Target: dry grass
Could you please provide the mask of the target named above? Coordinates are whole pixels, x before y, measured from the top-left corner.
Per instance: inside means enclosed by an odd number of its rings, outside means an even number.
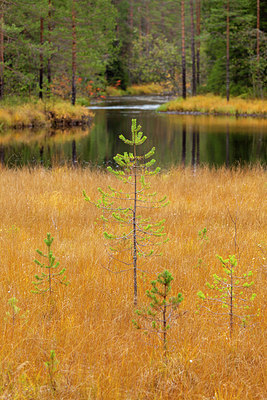
[[[149,83],[151,84],[146,84],[140,85],[142,84],[136,85],[132,85],[131,87],[127,88],[127,93],[131,95],[146,95],[157,94],[161,94],[163,93],[165,89],[163,85],[158,84],[154,83]]]
[[[163,94],[166,90],[166,85],[163,85],[154,83],[150,83],[148,84],[136,84],[128,87],[127,90],[123,90],[117,87],[114,87],[110,86],[106,88],[106,94],[109,96],[120,96],[131,95],[135,96],[142,95],[150,95]]]
[[[78,106],[80,105],[73,106],[68,102],[60,100],[43,103],[45,102],[39,101],[37,103],[31,102],[25,104],[13,105],[5,105],[0,108],[0,123],[1,129],[4,129],[18,127],[31,127],[50,126],[51,113],[55,119],[64,119],[81,120],[85,116],[94,116],[86,107]]]
[[[140,306],[145,300],[144,291],[150,287],[149,281],[166,267],[174,276],[173,290],[182,292],[185,299],[180,308],[181,315],[169,331],[171,353],[166,367],[162,364],[159,344],[155,338],[145,337],[132,327],[133,309],[132,300],[133,296],[132,277],[130,273],[118,275],[112,274],[100,267],[106,261],[101,227],[96,223],[97,210],[82,198],[83,188],[93,197],[97,195],[97,187],[106,188],[108,184],[117,185],[109,175],[89,170],[58,168],[49,171],[42,169],[0,170],[0,228],[1,296],[0,395],[0,399],[57,399],[150,400],[154,399],[193,400],[248,400],[266,399],[264,353],[264,305],[266,260],[258,244],[266,242],[266,174],[259,166],[252,169],[231,171],[224,169],[217,170],[202,169],[194,173],[189,169],[175,169],[154,178],[154,183],[160,193],[167,194],[172,203],[161,211],[161,217],[166,219],[166,230],[171,241],[163,246],[163,258],[148,261],[144,267],[148,272],[146,279],[139,277]],[[233,216],[238,209],[238,240],[241,270],[254,269],[256,299],[255,308],[261,310],[257,323],[246,329],[236,329],[233,340],[230,344],[226,326],[213,315],[195,314],[197,299],[196,292],[203,289],[206,281],[219,267],[215,254],[226,256],[234,252],[233,236],[234,230],[227,209]],[[59,287],[51,302],[44,296],[32,294],[34,274],[40,272],[33,262],[36,247],[45,250],[43,241],[48,231],[54,236],[53,253],[66,269],[66,274],[71,283],[69,287]],[[5,319],[10,297],[16,297],[22,313],[29,311],[27,320],[17,318],[14,325]],[[48,361],[51,348],[55,350],[59,365],[55,375],[56,392],[51,391],[47,369],[44,363]],[[201,245],[197,232],[206,226],[209,241]],[[203,260],[202,265],[197,267],[199,258]]]
[[[224,98],[218,96],[210,95],[205,96],[198,96],[187,98],[186,100],[179,98],[163,105],[158,109],[161,111],[173,111],[182,112],[187,111],[207,113],[214,114],[237,115],[245,115],[267,116],[267,100],[246,100],[239,98],[231,98],[229,102]]]

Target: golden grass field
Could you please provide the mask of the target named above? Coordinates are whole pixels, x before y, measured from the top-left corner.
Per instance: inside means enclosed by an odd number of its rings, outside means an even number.
[[[267,113],[267,101],[258,99],[244,99],[236,97],[230,98],[229,102],[227,102],[226,98],[209,94],[200,96],[189,97],[185,100],[181,97],[171,101],[159,107],[159,111],[168,111],[187,112],[185,111],[198,112],[211,114],[232,115],[250,115],[261,116],[266,117]]]
[[[86,108],[78,105],[72,106],[69,102],[57,99],[56,101],[49,101],[45,102],[41,101],[29,102],[24,104],[12,105],[3,105],[0,109],[0,130],[17,127],[31,127],[50,126],[51,124],[49,112],[53,114],[53,118],[60,119],[66,119],[79,120],[86,116],[93,116],[92,112]]]
[[[140,266],[148,272],[145,276],[139,275],[139,306],[147,304],[145,290],[151,288],[150,281],[166,268],[174,275],[173,293],[183,292],[184,300],[179,307],[179,317],[174,321],[168,334],[169,351],[167,364],[163,364],[161,344],[155,336],[146,336],[131,325],[134,315],[132,273],[112,274],[101,267],[107,263],[101,224],[96,221],[101,211],[83,200],[82,189],[93,198],[98,199],[97,187],[123,185],[110,175],[85,169],[56,168],[51,170],[37,169],[0,170],[0,252],[1,274],[0,296],[1,300],[0,383],[0,399],[22,400],[26,399],[129,400],[246,400],[266,399],[266,369],[264,348],[266,269],[266,173],[260,166],[249,169],[219,170],[203,168],[193,172],[190,168],[165,171],[150,180],[161,194],[167,194],[171,204],[160,211],[150,211],[157,219],[166,218],[165,229],[171,241],[162,246],[163,256],[155,259],[151,258]],[[229,214],[237,218],[237,242],[239,249],[238,269],[242,273],[253,269],[255,284],[253,290],[257,295],[251,312],[260,310],[260,315],[246,328],[235,327],[233,339],[229,339],[228,325],[218,316],[201,312],[196,315],[197,292],[205,289],[205,284],[214,272],[219,273],[220,265],[215,254],[225,257],[234,253],[234,227]],[[48,231],[54,236],[53,253],[66,272],[70,286],[56,286],[53,296],[32,294],[34,275],[41,270],[33,261],[36,257],[36,248],[45,251],[44,239]],[[50,379],[46,365],[51,350],[55,351],[58,362],[54,376]],[[11,311],[8,299],[17,297],[20,310],[13,322],[5,313]],[[199,240],[198,231],[207,227],[208,242]]]

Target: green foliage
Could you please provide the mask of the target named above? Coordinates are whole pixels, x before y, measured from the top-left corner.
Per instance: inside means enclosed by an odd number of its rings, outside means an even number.
[[[28,315],[28,311],[27,311],[23,314],[20,313],[21,309],[17,306],[18,300],[16,297],[13,297],[8,300],[8,305],[10,309],[11,307],[11,311],[8,311],[7,310],[5,319],[6,321],[11,320],[14,327],[16,319],[19,318],[26,320],[27,320]]]
[[[39,255],[47,259],[47,265],[41,262],[36,259],[34,261],[37,265],[44,269],[48,270],[48,273],[42,272],[41,275],[35,275],[36,281],[32,283],[35,287],[35,290],[32,290],[32,293],[42,294],[47,292],[51,295],[53,291],[52,288],[52,283],[59,283],[67,286],[70,283],[66,281],[66,276],[64,275],[66,270],[65,267],[58,272],[53,272],[59,267],[59,262],[55,262],[55,258],[51,250],[51,246],[53,242],[54,238],[52,237],[50,233],[47,233],[47,237],[44,241],[47,247],[47,254],[44,253],[38,249],[36,251]]]
[[[219,259],[223,274],[213,274],[212,281],[206,283],[207,292],[199,291],[197,294],[202,303],[202,307],[210,312],[220,316],[228,316],[230,337],[232,335],[235,321],[240,322],[242,326],[246,326],[252,315],[248,313],[250,308],[253,304],[256,294],[251,291],[254,281],[252,280],[253,272],[244,273],[239,276],[237,275],[238,265],[237,260],[235,255],[229,255],[229,258],[224,259],[220,256],[216,256]]]
[[[57,370],[58,365],[59,363],[57,359],[56,358],[55,351],[51,349],[50,354],[49,361],[45,362],[45,365],[48,371],[49,377],[49,383],[51,388],[55,393],[56,389],[56,382],[55,377]]]
[[[138,315],[138,321],[134,320],[132,322],[137,329],[142,329],[146,333],[150,332],[158,334],[163,342],[163,349],[165,356],[167,351],[167,332],[170,328],[170,324],[177,316],[176,310],[183,299],[181,292],[176,296],[170,296],[171,288],[171,284],[173,277],[171,273],[167,270],[159,274],[156,280],[151,281],[152,289],[145,292],[150,301],[149,306],[134,312]]]
[[[165,36],[155,38],[151,34],[146,36],[138,36],[133,42],[133,47],[131,57],[129,60],[129,68],[131,72],[132,81],[136,83],[146,83],[153,82],[157,83],[169,81],[174,85],[177,77],[177,67],[179,64],[179,50],[176,43],[170,43]]]
[[[155,248],[165,242],[164,224],[165,220],[153,221],[149,215],[149,210],[165,207],[168,203],[165,196],[160,198],[157,193],[151,191],[151,183],[147,180],[152,176],[158,174],[161,168],[150,169],[156,163],[155,159],[149,159],[154,155],[155,151],[154,147],[145,154],[138,154],[137,148],[145,142],[147,138],[141,131],[141,126],[137,126],[135,119],[132,119],[131,138],[127,139],[123,134],[118,137],[127,145],[131,146],[132,151],[121,154],[117,154],[114,158],[117,168],[108,167],[108,171],[124,183],[127,188],[125,191],[109,186],[106,191],[98,188],[101,198],[96,202],[91,201],[84,191],[85,200],[90,202],[95,205],[103,211],[101,221],[104,226],[104,237],[110,241],[109,250],[110,260],[117,272],[119,263],[121,263],[133,268],[134,274],[134,301],[137,302],[137,259],[141,257],[144,258],[156,255]],[[108,226],[117,227],[116,234],[107,231]],[[120,257],[123,252],[124,257]]]

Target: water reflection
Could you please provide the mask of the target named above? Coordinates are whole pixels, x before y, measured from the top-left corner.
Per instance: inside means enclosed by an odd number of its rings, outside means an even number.
[[[141,125],[144,133],[149,137],[144,147],[144,151],[149,150],[152,146],[156,147],[156,158],[159,165],[167,168],[176,164],[191,165],[194,170],[201,164],[206,164],[218,166],[223,165],[229,166],[239,163],[243,164],[259,162],[266,164],[267,156],[266,152],[267,136],[267,121],[250,118],[239,118],[196,116],[158,113],[154,111],[156,105],[167,100],[157,96],[158,97],[141,97],[117,99],[111,99],[100,105],[94,105],[95,118],[93,128],[84,130],[80,128],[62,131],[50,131],[46,130],[34,131],[12,131],[0,134],[0,162],[10,167],[19,166],[27,164],[33,165],[40,164],[50,167],[55,164],[90,165],[102,166],[113,162],[112,157],[119,152],[128,151],[128,147],[121,142],[118,136],[122,133],[126,135],[130,133],[131,119],[136,118]]]

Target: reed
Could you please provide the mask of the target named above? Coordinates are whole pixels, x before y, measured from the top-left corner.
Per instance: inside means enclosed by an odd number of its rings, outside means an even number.
[[[3,104],[0,108],[0,126],[2,130],[10,128],[40,127],[45,126],[49,127],[54,120],[73,121],[81,121],[85,118],[92,118],[94,114],[85,107],[77,105],[73,106],[67,102],[59,100],[55,101],[52,100],[48,102],[37,101],[39,102],[28,102],[24,104],[13,104],[15,105]]]
[[[247,115],[267,117],[267,100],[257,100],[237,98],[231,98],[229,102],[225,99],[218,96],[210,95],[205,96],[200,96],[190,97],[185,100],[181,98],[171,101],[159,107],[158,111],[195,112],[206,113],[210,114],[231,115]]]
[[[133,85],[128,88],[127,89],[127,93],[131,95],[144,95],[159,94],[163,94],[166,89],[165,88],[163,85],[154,83],[149,83],[151,84],[143,84]]]
[[[142,336],[131,324],[134,314],[132,302],[132,273],[112,274],[102,268],[107,261],[101,225],[96,223],[97,211],[83,200],[82,189],[97,194],[97,187],[116,186],[119,182],[111,175],[87,169],[56,168],[49,170],[40,168],[10,170],[0,167],[0,258],[1,262],[0,309],[0,397],[14,399],[66,399],[70,400],[101,399],[106,400],[125,399],[169,399],[191,399],[244,400],[265,399],[264,374],[264,309],[266,253],[266,209],[263,204],[266,193],[266,172],[260,166],[246,169],[200,169],[194,172],[190,168],[165,171],[153,180],[157,192],[169,195],[170,205],[160,211],[160,218],[166,218],[165,228],[170,241],[162,247],[163,257],[146,260],[146,272],[139,275],[140,295],[138,307],[147,304],[145,292],[150,286],[150,281],[166,268],[174,277],[172,289],[174,293],[182,292],[184,299],[179,308],[179,316],[168,332],[168,364],[163,364],[160,340],[154,335]],[[231,341],[222,321],[212,314],[197,313],[197,291],[202,290],[209,278],[221,268],[215,254],[234,254],[234,231],[229,214],[237,216],[237,241],[239,249],[239,264],[241,272],[253,269],[254,291],[257,295],[252,305],[261,315],[245,328],[236,329]],[[68,272],[69,288],[58,287],[52,302],[48,297],[31,293],[33,277],[39,269],[34,262],[36,250],[48,231],[55,237],[53,250]],[[9,298],[17,298],[21,314],[27,313],[27,318],[17,318],[14,326],[6,318]],[[52,350],[56,356],[57,364],[52,377],[53,387],[47,365]],[[198,232],[204,229],[209,240],[200,240]],[[158,219],[158,210],[153,211]]]

